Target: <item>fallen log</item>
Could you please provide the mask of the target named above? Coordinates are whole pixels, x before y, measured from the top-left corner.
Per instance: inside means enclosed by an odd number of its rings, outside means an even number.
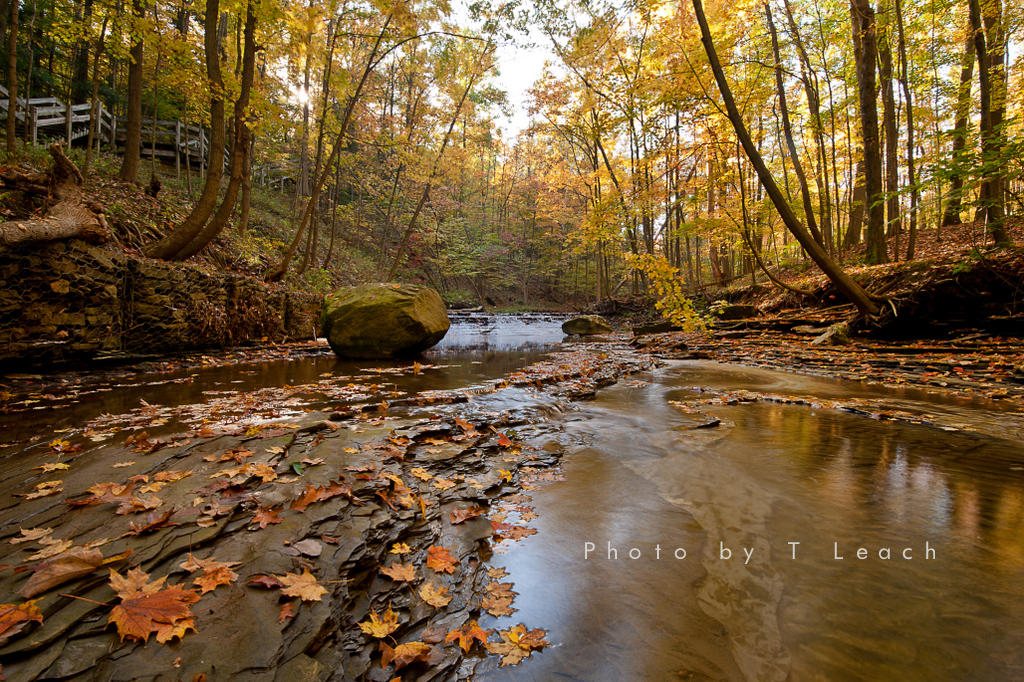
[[[0,189],[7,191],[19,191],[29,195],[42,195],[44,199],[44,212],[42,216],[0,223],[0,245],[8,247],[24,243],[50,241],[75,238],[94,243],[103,243],[109,239],[109,233],[101,207],[85,198],[82,189],[84,180],[82,174],[64,153],[60,143],[54,143],[48,149],[55,162],[48,173],[11,167],[0,168]]]

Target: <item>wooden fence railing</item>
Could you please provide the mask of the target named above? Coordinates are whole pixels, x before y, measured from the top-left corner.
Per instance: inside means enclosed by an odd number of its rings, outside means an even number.
[[[31,98],[27,101],[19,96],[14,104],[18,135],[23,134],[28,120],[27,141],[38,147],[40,137],[63,140],[69,145],[88,136],[91,117],[89,103],[68,105],[54,97]],[[161,120],[143,119],[141,156],[174,164],[176,172],[180,174],[182,164],[201,172],[207,167],[210,143],[207,129],[200,125],[183,123],[179,120]],[[98,152],[104,143],[112,152],[124,147],[126,139],[126,117],[116,116],[100,102],[98,106],[98,126],[94,142]],[[253,167],[253,180],[263,186],[276,186],[283,192],[286,185],[294,182],[294,170],[289,163],[268,164]],[[0,117],[5,121],[10,105],[9,90],[0,84]],[[229,157],[225,149],[223,162],[227,165]]]

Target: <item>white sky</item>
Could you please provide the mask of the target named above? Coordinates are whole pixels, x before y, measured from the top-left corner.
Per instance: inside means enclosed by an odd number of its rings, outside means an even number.
[[[531,36],[534,46],[524,46],[512,44],[500,44],[496,51],[499,75],[494,79],[496,85],[507,92],[512,111],[512,117],[499,116],[505,139],[510,141],[529,125],[529,101],[528,90],[541,75],[547,60],[553,60],[554,54],[544,38],[537,36]]]

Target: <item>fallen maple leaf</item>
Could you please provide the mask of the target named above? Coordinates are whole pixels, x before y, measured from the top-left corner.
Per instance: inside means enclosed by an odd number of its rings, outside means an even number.
[[[459,628],[448,633],[444,640],[446,644],[457,641],[461,649],[467,654],[472,647],[475,641],[479,641],[482,645],[487,643],[488,632],[480,628],[476,619],[465,623]]]
[[[432,606],[440,608],[445,606],[452,601],[452,596],[448,595],[446,586],[438,586],[431,582],[425,582],[419,590],[419,594],[424,601]]]
[[[502,567],[495,567],[487,570],[487,574],[489,578],[496,579],[500,579],[509,575],[508,571]]]
[[[40,466],[33,467],[34,470],[40,470],[45,473],[47,473],[59,470],[65,470],[69,469],[69,465],[65,463],[46,463]]]
[[[538,629],[527,631],[524,625],[520,624],[506,631],[498,631],[501,642],[490,642],[485,645],[488,652],[503,656],[499,667],[517,664],[532,654],[533,650],[542,649],[550,644],[544,640],[545,631]]]
[[[455,487],[455,483],[448,479],[442,478],[435,478],[432,482],[432,486],[437,488],[443,491],[451,488]]]
[[[507,448],[513,445],[513,442],[508,438],[506,434],[501,433],[498,441],[498,445],[503,448]]]
[[[381,616],[371,609],[368,621],[358,623],[361,630],[366,634],[379,639],[387,636],[396,630],[398,626],[397,621],[397,616],[389,605],[388,610]]]
[[[427,567],[439,573],[453,573],[458,562],[449,552],[449,550],[442,546],[431,545],[428,549],[428,556],[426,562]]]
[[[34,491],[24,495],[26,500],[30,500],[52,495],[57,494],[63,491],[63,480],[52,480],[36,484]]]
[[[252,520],[252,523],[258,524],[261,529],[265,529],[269,524],[279,524],[283,522],[280,516],[282,510],[278,509],[260,507],[257,511]]]
[[[390,553],[397,554],[401,555],[412,551],[410,547],[407,543],[401,542],[393,544]],[[11,541],[13,544],[14,540]]]
[[[512,597],[496,597],[490,594],[482,600],[481,607],[491,615],[498,617],[511,615],[516,609],[511,607]]]
[[[327,590],[318,583],[315,576],[308,569],[304,569],[303,574],[287,573],[283,576],[276,576],[283,586],[282,594],[286,596],[298,597],[304,601],[320,601]]]
[[[398,582],[409,582],[416,579],[416,573],[415,566],[411,564],[393,563],[381,569],[381,573]]]
[[[416,662],[427,662],[433,650],[431,646],[419,641],[400,644],[393,648],[381,641],[382,659],[382,667],[386,667],[393,662],[396,671]]]
[[[479,506],[473,506],[465,508],[458,508],[452,511],[449,516],[450,522],[454,525],[460,524],[468,520],[479,516],[485,513],[485,509]]]
[[[203,574],[194,580],[193,584],[200,588],[200,595],[215,590],[218,586],[228,585],[235,581],[238,577],[237,573],[230,569],[239,562],[218,562],[209,560],[203,563]]]
[[[510,582],[506,583],[502,583],[495,581],[490,583],[486,586],[486,590],[489,595],[499,599],[503,599],[507,598],[511,601],[517,593],[512,590],[514,584]]]
[[[199,595],[178,585],[162,588],[166,577],[151,582],[147,573],[138,568],[130,570],[125,578],[111,568],[110,584],[122,601],[112,609],[107,624],[115,624],[122,642],[127,638],[147,641],[149,634],[156,634],[158,641],[164,642],[174,637],[181,637],[190,629],[195,629],[189,604],[198,601]]]
[[[0,642],[4,642],[8,638],[18,633],[30,622],[34,621],[42,624],[43,616],[40,610],[35,605],[36,599],[19,604],[6,604],[0,605]]]
[[[49,535],[53,532],[53,528],[34,528],[26,529],[22,528],[20,531],[20,536],[8,540],[10,544],[18,544],[26,542],[39,540],[41,538]]]
[[[429,481],[435,477],[425,469],[421,467],[415,467],[410,470],[411,474],[416,478],[423,481]]]
[[[39,543],[44,545],[44,548],[27,557],[26,561],[37,561],[47,559],[63,553],[72,548],[73,542],[67,539],[59,540],[48,538],[42,538]]]
[[[44,592],[56,586],[91,573],[103,564],[103,554],[97,549],[89,549],[78,547],[58,555],[52,560],[38,565],[30,577],[18,592],[21,596],[27,599]]]

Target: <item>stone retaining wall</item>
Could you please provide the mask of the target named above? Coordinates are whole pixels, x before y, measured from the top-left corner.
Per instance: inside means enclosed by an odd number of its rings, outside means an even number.
[[[209,273],[193,265],[146,260],[74,240],[0,252],[0,363],[9,365],[18,360],[35,364],[80,359],[111,352],[160,353],[237,345],[249,342],[313,339],[317,333],[322,303],[320,296],[294,291],[234,273]]]

